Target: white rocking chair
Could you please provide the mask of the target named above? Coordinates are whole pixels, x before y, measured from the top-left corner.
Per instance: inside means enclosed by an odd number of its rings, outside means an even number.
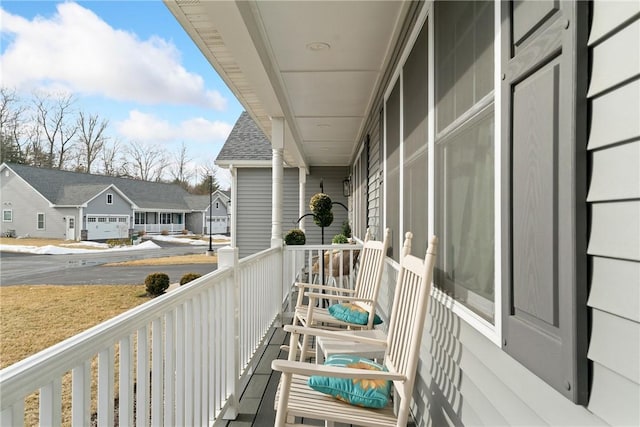
[[[275,404],[277,411],[275,425],[279,427],[286,426],[296,426],[295,417],[325,420],[326,425],[331,425],[335,422],[365,426],[406,426],[419,356],[420,346],[428,304],[435,260],[437,241],[435,236],[430,239],[425,261],[408,254],[408,247],[404,246],[395,292],[388,334],[385,341],[351,335],[341,332],[294,326],[286,326],[285,331],[295,334],[305,334],[386,346],[383,364],[389,372],[319,365],[291,360],[274,360],[271,365],[273,370],[282,372]],[[385,379],[393,382],[393,402],[381,409],[371,409],[352,405],[311,389],[306,383],[311,375],[328,377],[373,380]]]
[[[384,261],[390,238],[390,230],[386,229],[383,241],[369,240],[369,231],[368,229],[360,255],[360,264],[357,274],[354,289],[319,284],[297,283],[298,295],[293,321],[294,326],[314,327],[326,329],[372,329],[374,325],[375,312],[378,295],[384,267]],[[328,298],[338,300],[343,303],[351,303],[368,312],[368,322],[363,325],[340,320],[332,316],[326,308],[320,307],[321,301]],[[296,349],[300,347],[300,360],[305,360],[309,347],[309,337],[303,335],[302,343],[299,342],[299,335],[294,333],[291,340],[291,344],[288,348],[291,360],[295,360]],[[304,296],[308,297],[308,304],[303,304]]]

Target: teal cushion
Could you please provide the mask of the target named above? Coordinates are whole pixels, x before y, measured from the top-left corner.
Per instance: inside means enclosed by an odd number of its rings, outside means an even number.
[[[391,381],[385,380],[340,378],[320,376],[311,376],[308,381],[308,385],[313,389],[322,393],[330,395],[340,400],[350,404],[370,408],[384,408],[388,405],[391,386]],[[334,366],[364,369],[379,371],[388,371],[385,367],[370,360],[356,355],[338,355],[330,355],[323,364],[326,366]]]
[[[335,318],[339,320],[355,324],[366,325],[368,322],[369,313],[367,311],[355,304],[349,303],[342,303],[340,304],[335,304],[329,307],[329,313]],[[383,323],[382,319],[376,314],[374,318],[373,324],[376,325]]]

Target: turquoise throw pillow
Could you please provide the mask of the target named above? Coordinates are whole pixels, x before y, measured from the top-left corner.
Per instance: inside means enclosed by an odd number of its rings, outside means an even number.
[[[340,400],[350,404],[370,408],[383,408],[388,405],[391,387],[391,381],[379,379],[360,379],[342,378],[319,376],[311,376],[308,381],[308,385],[313,389],[322,393],[330,395]],[[325,366],[334,366],[364,369],[379,371],[388,371],[385,367],[370,360],[356,355],[330,355],[324,363]]]
[[[349,303],[342,303],[340,304],[335,304],[329,307],[329,313],[335,318],[339,320],[355,324],[366,325],[368,322],[369,313],[367,311],[355,304]],[[374,318],[373,324],[376,325],[383,323],[382,319],[376,314]]]

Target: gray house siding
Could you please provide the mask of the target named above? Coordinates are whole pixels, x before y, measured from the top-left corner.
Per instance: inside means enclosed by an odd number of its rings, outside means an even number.
[[[65,238],[66,226],[63,213],[49,206],[49,202],[36,192],[22,179],[9,169],[5,168],[0,176],[0,186],[2,190],[0,197],[3,210],[10,209],[12,213],[12,222],[2,222],[2,233],[13,229],[18,237],[28,235],[32,237],[51,238]],[[37,229],[37,213],[43,213],[45,217],[44,230]]]
[[[588,409],[611,425],[640,425],[640,363],[640,119],[640,3],[595,1],[593,7],[593,17],[589,45],[590,58],[593,64],[588,96],[592,114],[587,147],[592,168],[587,199],[591,215],[588,251],[592,271],[588,304],[591,312],[592,326],[588,355],[593,367],[592,389]]]
[[[195,234],[199,234],[203,233],[203,216],[201,212],[197,212],[195,213],[190,213],[186,215],[185,222],[186,229],[190,231]]]
[[[271,231],[272,189],[271,179],[272,175],[271,168],[238,168],[237,173],[237,211],[235,215],[236,221],[236,245],[239,249],[239,257],[245,257],[270,247]],[[294,223],[298,216],[298,169],[284,168],[283,221],[282,226],[283,232],[295,227]]]
[[[133,212],[131,205],[131,203],[124,199],[119,193],[112,189],[107,189],[107,190],[99,194],[89,202],[84,210],[84,215],[124,215],[131,216]],[[107,194],[112,195],[112,204],[107,204]]]
[[[431,300],[423,338],[414,399],[413,413],[418,425],[583,425],[640,425],[640,367],[640,195],[640,82],[639,77],[640,4],[636,2],[595,2],[593,6],[593,23],[589,46],[594,64],[589,104],[591,111],[588,146],[591,166],[588,199],[590,206],[589,253],[590,257],[589,296],[588,303],[592,325],[589,334],[590,385],[588,405],[583,406],[574,404],[459,316],[448,306],[435,299]],[[382,161],[382,125],[380,117],[382,95],[378,93],[365,132],[370,136],[369,159],[369,212],[354,212],[367,217],[371,226],[381,220],[383,193],[378,185]],[[379,300],[383,315],[390,310],[393,272],[389,272]],[[601,60],[596,49],[603,46]],[[390,85],[388,77],[383,87]]]

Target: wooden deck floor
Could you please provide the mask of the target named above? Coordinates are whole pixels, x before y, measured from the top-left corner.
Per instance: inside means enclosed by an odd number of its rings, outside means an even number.
[[[256,368],[241,396],[240,403],[240,414],[235,420],[226,422],[227,427],[273,427],[275,419],[274,400],[280,374],[271,370],[271,361],[278,358],[286,359],[287,353],[280,350],[282,344],[288,344],[288,337],[281,327],[274,327],[269,332],[270,336],[259,350],[256,356],[260,358]],[[314,425],[325,425],[317,420],[296,420],[305,424]]]

